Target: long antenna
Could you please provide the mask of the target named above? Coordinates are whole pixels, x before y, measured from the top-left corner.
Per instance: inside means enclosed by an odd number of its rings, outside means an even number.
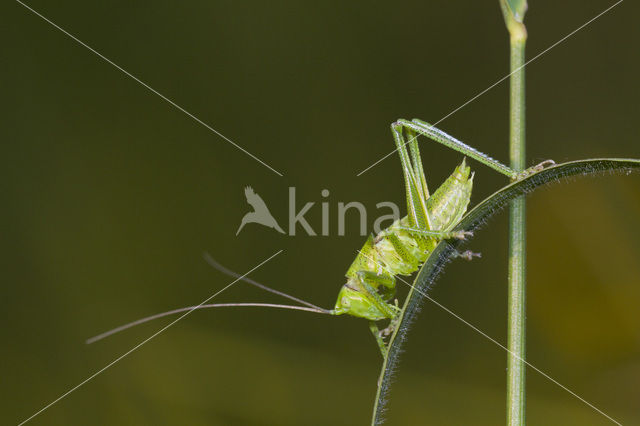
[[[208,252],[204,252],[203,257],[208,264],[219,271],[234,278],[238,278],[250,284],[268,292],[272,293],[312,308],[317,311],[323,311],[323,313],[330,313],[329,310],[319,307],[301,299],[279,291],[259,283],[252,279],[244,276],[229,269],[222,265],[214,259],[211,256]]]
[[[219,271],[230,276],[244,281],[265,291],[278,295],[306,306],[307,307],[300,306],[265,303],[231,303],[209,304],[179,308],[142,318],[115,328],[90,338],[86,340],[86,344],[90,344],[137,325],[156,319],[182,312],[197,309],[227,307],[264,307],[304,311],[325,314],[332,314],[332,311],[320,307],[298,298],[274,289],[260,283],[250,278],[241,275],[225,267],[215,260],[208,252],[204,252],[203,257],[208,264]]]
[[[229,307],[263,307],[284,309],[305,311],[323,314],[330,314],[329,311],[322,309],[317,309],[305,307],[289,305],[285,305],[265,303],[224,303],[220,304],[209,304],[185,307],[172,310],[148,316],[120,326],[90,338],[86,340],[85,344],[90,344],[127,329],[147,322],[156,319],[190,310],[210,308]]]

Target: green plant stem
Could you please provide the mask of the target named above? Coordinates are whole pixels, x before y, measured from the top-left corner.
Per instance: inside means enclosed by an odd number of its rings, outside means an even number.
[[[526,225],[525,198],[521,196],[511,202],[509,218],[508,322],[508,346],[507,389],[507,424],[512,426],[525,424],[525,406],[526,398],[525,379],[526,367],[524,363],[526,342]],[[510,83],[510,166],[517,171],[523,171],[526,167],[525,142],[525,76],[524,69],[527,32],[523,24],[519,22],[513,22],[508,26],[510,34],[510,68],[511,72]]]

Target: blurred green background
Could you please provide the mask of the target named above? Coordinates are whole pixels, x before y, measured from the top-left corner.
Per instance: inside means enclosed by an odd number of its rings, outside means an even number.
[[[2,125],[3,145],[1,231],[2,239],[1,424],[17,424],[170,322],[160,319],[87,347],[83,342],[90,336],[142,316],[200,302],[232,281],[206,265],[201,256],[206,250],[228,267],[244,273],[281,248],[284,252],[251,275],[254,279],[331,308],[346,270],[364,239],[358,235],[356,214],[349,217],[346,237],[336,237],[337,202],[360,201],[368,207],[372,226],[378,201],[404,202],[398,157],[389,158],[359,177],[355,175],[394,148],[388,125],[399,117],[436,121],[508,73],[508,38],[497,1],[340,2],[126,1],[95,2],[30,0],[29,5],[284,174],[280,178],[14,1],[3,3]],[[167,425],[355,425],[369,422],[381,357],[363,320],[259,309],[228,309],[193,313],[34,419],[32,424]],[[605,176],[540,189],[529,200],[528,360],[621,423],[640,424],[640,262],[640,176]],[[531,165],[549,157],[559,161],[600,156],[640,157],[637,123],[640,73],[638,3],[626,1],[527,67],[528,157]],[[388,406],[388,425],[502,424],[505,417],[505,352],[428,301],[409,335]],[[482,260],[453,262],[430,295],[499,341],[506,342],[506,214],[502,212],[468,246],[483,254]],[[505,81],[438,125],[446,131],[501,160],[507,161],[508,85]],[[249,209],[242,191],[249,184],[263,197],[282,226],[287,226],[288,186],[296,186],[299,204],[316,201],[307,219],[319,232],[321,189],[330,190],[331,237],[286,236],[253,224],[234,236],[241,218]],[[572,0],[567,2],[531,1],[526,21],[529,31],[528,57],[534,56],[614,3]],[[610,421],[534,371],[528,370],[528,423],[558,425],[606,425]],[[429,184],[438,186],[462,157],[434,143],[421,143]],[[476,172],[474,204],[507,182],[491,170],[473,161]],[[218,302],[282,300],[240,282],[214,299]]]

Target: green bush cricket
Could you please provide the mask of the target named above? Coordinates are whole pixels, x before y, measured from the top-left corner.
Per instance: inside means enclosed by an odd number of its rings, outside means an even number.
[[[346,273],[347,281],[340,290],[333,310],[328,310],[269,287],[229,270],[205,254],[205,258],[211,266],[226,274],[243,280],[264,290],[289,299],[301,305],[284,305],[265,303],[236,303],[206,304],[182,308],[157,314],[134,321],[88,339],[86,343],[92,343],[130,327],[165,316],[196,309],[220,307],[264,307],[299,310],[331,315],[349,315],[369,320],[371,330],[384,357],[388,349],[384,339],[394,330],[400,309],[395,299],[396,275],[412,275],[428,259],[432,251],[440,241],[453,238],[462,239],[471,236],[470,232],[452,230],[466,212],[470,199],[473,182],[473,174],[464,160],[433,194],[429,192],[419,152],[417,137],[422,135],[475,159],[514,180],[520,179],[553,163],[550,159],[520,173],[469,146],[431,125],[417,119],[411,121],[400,119],[390,126],[401,161],[406,192],[407,216],[397,220],[377,235],[369,237]],[[467,251],[457,255],[469,260],[478,254]],[[380,331],[377,321],[389,320],[389,325]]]

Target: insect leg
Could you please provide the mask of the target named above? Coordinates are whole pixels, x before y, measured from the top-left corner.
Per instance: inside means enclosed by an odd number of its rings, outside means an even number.
[[[388,349],[386,345],[382,336],[382,332],[379,329],[377,325],[374,321],[370,321],[369,326],[370,324],[370,330],[372,333],[380,349],[383,358],[386,357],[387,351]]]
[[[429,211],[426,207],[427,200],[430,196],[428,188],[418,145],[417,134],[412,129],[406,128],[404,130],[409,140],[405,143],[408,145],[414,172],[414,176],[416,181],[416,185],[421,197],[420,204],[415,206],[415,209],[423,209],[426,221],[426,227],[422,229],[432,229],[433,227]]]
[[[398,255],[405,263],[413,265],[418,265],[419,261],[408,249],[402,242],[398,236],[394,234],[390,234],[386,236],[386,237],[393,246],[394,249]]]
[[[429,198],[429,193],[422,162],[420,155],[417,138],[417,134],[413,130],[406,128],[405,130],[408,140],[407,144],[409,145],[412,162],[413,164],[414,174],[418,182],[418,188],[422,188],[422,196],[425,201]]]
[[[472,261],[474,257],[482,258],[481,253],[476,253],[471,251],[471,250],[467,250],[463,252],[455,251],[453,253],[453,257],[459,257],[468,261]]]
[[[410,148],[410,152],[413,165],[414,173],[416,180],[416,185],[420,191],[421,201],[420,205],[415,207],[417,209],[423,209],[426,221],[426,229],[433,229],[433,224],[428,209],[426,208],[427,200],[430,196],[424,172],[419,150],[417,136],[413,130],[409,129],[405,129],[408,139],[409,137],[408,144]]]
[[[396,317],[400,310],[399,308],[394,305],[387,303],[378,292],[376,288],[360,278],[359,283],[362,287],[362,294],[367,298],[370,303],[374,306],[387,318],[392,319]],[[376,279],[374,278],[370,278],[369,281]]]
[[[384,337],[392,333],[397,325],[398,316],[400,309],[397,305],[397,299],[395,305],[385,302],[378,293],[377,288],[380,286],[391,290],[395,294],[395,277],[387,274],[383,274],[379,275],[371,271],[359,271],[357,274],[359,279],[359,283],[364,291],[363,293],[371,303],[391,321],[390,325],[381,331],[374,320],[370,322],[370,329],[381,351],[382,356],[385,357],[388,349],[384,341]]]
[[[398,226],[398,229],[402,229],[411,233],[443,240],[446,239],[458,239],[463,240],[467,237],[473,236],[473,232],[469,231],[439,231],[425,230],[414,228],[408,227]]]
[[[403,129],[401,124],[393,123],[391,126],[392,133],[399,153],[403,171],[406,189],[407,207],[408,215],[411,226],[421,228],[428,228],[429,225],[426,213],[427,212],[425,199],[421,195],[422,191],[418,189],[417,179],[406,148],[406,143],[402,134]]]
[[[414,131],[446,146],[452,149],[462,153],[513,179],[517,179],[519,175],[516,171],[485,154],[468,145],[426,122],[416,119],[409,121],[401,118],[397,123],[406,128]]]
[[[387,274],[377,274],[376,272],[363,270],[357,272],[358,277],[364,282],[371,284],[375,288],[380,291],[382,297],[386,300],[390,300],[395,294],[396,286],[395,277],[391,275]]]

